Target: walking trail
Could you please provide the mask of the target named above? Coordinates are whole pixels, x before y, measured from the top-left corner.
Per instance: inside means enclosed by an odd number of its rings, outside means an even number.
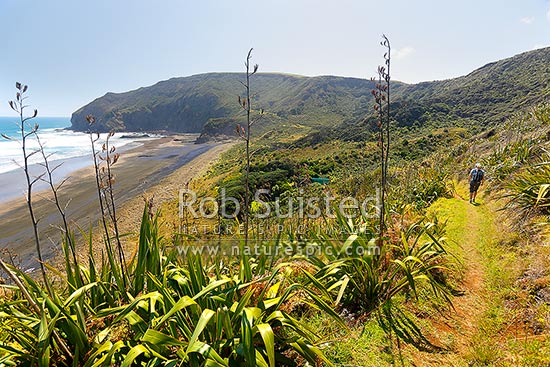
[[[424,366],[433,365],[468,366],[479,352],[479,335],[484,332],[480,328],[484,314],[488,309],[486,263],[487,259],[484,250],[490,246],[494,246],[500,237],[495,211],[483,195],[478,195],[477,204],[469,204],[467,192],[460,191],[452,198],[438,200],[430,209],[430,213],[436,214],[439,219],[447,221],[446,236],[451,253],[455,254],[460,260],[464,275],[459,285],[459,289],[464,292],[462,296],[455,297],[453,301],[455,311],[450,313],[443,318],[438,317],[434,322],[435,333],[440,345],[451,350],[445,353],[421,353],[415,364]]]

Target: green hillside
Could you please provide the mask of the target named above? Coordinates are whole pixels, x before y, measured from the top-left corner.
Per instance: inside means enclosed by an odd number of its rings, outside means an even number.
[[[550,91],[550,47],[520,54],[513,57],[486,65],[465,76],[447,80],[407,84],[396,82],[392,84],[395,110],[394,119],[398,126],[416,127],[427,126],[456,126],[482,129],[488,125],[501,122],[522,107],[529,106],[546,98]],[[101,130],[137,131],[206,132],[203,138],[231,134],[242,114],[236,101],[243,88],[240,83],[244,76],[238,73],[209,73],[159,82],[155,85],[120,94],[108,93],[75,112],[71,120],[73,130],[87,130],[85,115],[92,114],[97,117],[97,125]],[[265,110],[270,118],[266,119],[270,128],[288,123],[301,130],[298,135],[319,134],[314,130],[324,130],[326,135],[352,135],[361,139],[365,139],[364,117],[371,115],[373,81],[362,79],[328,76],[310,77],[282,74],[257,74],[252,81],[254,107]],[[326,128],[334,129],[328,134]]]
[[[550,92],[550,47],[520,54],[516,56],[486,65],[463,77],[437,82],[423,83],[407,86],[402,92],[407,102],[418,101],[422,104],[429,104],[436,108],[443,110],[447,109],[449,116],[476,121],[480,123],[491,123],[504,121],[511,113],[516,112],[519,108],[530,106],[548,96]]]
[[[136,131],[163,130],[179,132],[201,132],[205,124],[209,122],[216,124],[221,119],[237,119],[241,111],[236,99],[243,89],[241,82],[245,76],[237,73],[211,73],[182,78],[175,78],[133,91],[119,94],[109,93],[75,112],[72,117],[72,128],[78,130],[87,130],[85,118],[87,114],[95,114],[99,128],[106,130],[132,130]],[[291,75],[273,74],[257,74],[252,81],[253,95],[256,109],[263,108],[271,115],[283,120],[292,120],[294,116],[300,116],[309,124],[316,125],[315,116],[322,116],[323,123],[338,123],[353,111],[369,105],[372,82],[360,79],[331,77],[319,77],[311,78]]]
[[[488,64],[465,76],[441,81],[425,82],[394,88],[393,118],[397,126],[414,128],[427,127],[429,131],[443,127],[453,127],[466,128],[475,134],[489,127],[503,122],[515,113],[520,112],[539,102],[547,100],[550,95],[550,47],[523,53],[510,58]],[[370,133],[360,120],[351,120],[334,129],[330,134],[324,133],[325,136],[336,136],[348,140],[365,140]],[[357,111],[357,115],[368,116],[372,109]]]

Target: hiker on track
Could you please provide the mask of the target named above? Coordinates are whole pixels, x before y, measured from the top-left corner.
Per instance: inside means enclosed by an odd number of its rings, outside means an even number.
[[[470,203],[475,203],[477,192],[480,186],[483,184],[485,172],[481,169],[481,165],[479,163],[475,163],[475,168],[471,170],[469,175],[470,187]]]

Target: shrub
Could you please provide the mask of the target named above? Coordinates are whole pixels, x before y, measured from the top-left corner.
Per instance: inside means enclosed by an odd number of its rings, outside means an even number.
[[[526,215],[538,213],[546,214],[550,213],[550,161],[544,161],[538,164],[534,164],[517,174],[508,183],[504,185],[506,191],[503,196],[508,200],[505,207],[519,210],[522,215]]]
[[[417,290],[421,284],[431,291],[433,297],[450,304],[452,291],[442,276],[447,255],[443,240],[436,236],[441,229],[429,223],[417,223],[402,232],[400,242],[389,242],[381,248],[377,247],[374,227],[365,220],[357,224],[347,220],[345,227],[350,234],[345,241],[323,240],[319,241],[325,255],[310,258],[311,263],[317,268],[315,273],[309,275],[310,282],[317,288],[333,295],[340,308],[361,313],[365,318],[373,314],[387,331],[392,330],[402,336],[408,335],[412,338],[423,339],[420,329],[405,316],[395,300],[397,296],[405,294],[412,299],[417,299]]]

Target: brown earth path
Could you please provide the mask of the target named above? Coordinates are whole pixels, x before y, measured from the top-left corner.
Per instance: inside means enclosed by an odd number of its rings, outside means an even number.
[[[481,332],[480,323],[487,309],[488,300],[486,267],[483,249],[496,243],[500,237],[496,215],[484,196],[479,196],[477,204],[469,204],[468,192],[460,192],[452,198],[438,200],[430,209],[430,213],[436,214],[441,220],[447,220],[446,236],[451,248],[450,252],[454,253],[460,261],[460,266],[463,270],[463,276],[459,284],[459,288],[464,294],[453,298],[454,311],[450,311],[443,317],[436,316],[433,322],[435,336],[437,343],[447,350],[440,353],[420,353],[415,356],[413,364],[419,366],[470,366],[475,349],[479,347],[477,335]]]

